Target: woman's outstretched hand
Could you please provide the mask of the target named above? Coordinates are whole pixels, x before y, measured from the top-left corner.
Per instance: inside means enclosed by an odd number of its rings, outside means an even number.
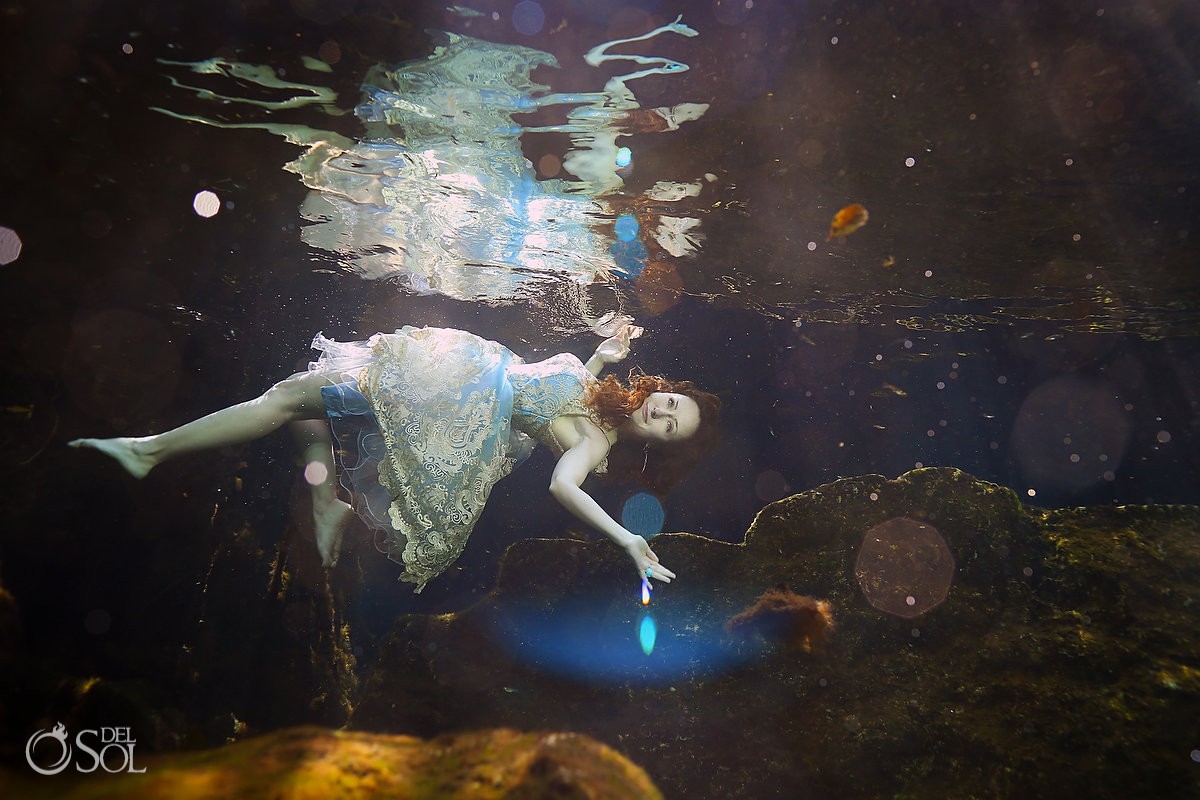
[[[604,341],[596,349],[595,356],[606,364],[614,364],[625,358],[629,353],[631,340],[642,335],[644,328],[631,324],[624,324],[615,334]]]
[[[638,572],[639,578],[651,578],[668,584],[676,574],[659,563],[658,557],[650,548],[646,540],[641,535],[635,535],[625,546],[626,553],[633,559]]]

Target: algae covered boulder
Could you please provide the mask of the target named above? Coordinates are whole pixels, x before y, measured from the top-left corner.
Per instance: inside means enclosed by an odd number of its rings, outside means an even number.
[[[211,750],[149,758],[133,765],[143,773],[71,775],[67,772],[37,780],[0,772],[0,794],[7,797],[81,799],[98,798],[194,800],[200,798],[238,798],[242,800],[344,800],[378,797],[430,800],[507,798],[517,800],[563,799],[570,800],[659,800],[663,797],[641,769],[610,748],[584,736],[568,733],[522,733],[509,730],[487,730],[445,735],[429,740],[406,736],[334,731],[312,727],[286,729]]]
[[[363,686],[350,726],[431,733],[464,728],[574,729],[620,748],[670,797],[992,797],[997,796],[1200,797],[1200,773],[1194,760],[1200,701],[1200,511],[1194,507],[1087,508],[1053,511],[1024,506],[1013,492],[954,469],[926,467],[890,480],[880,475],[848,478],[772,503],[761,510],[739,545],[688,534],[662,534],[653,540],[654,551],[680,576],[643,607],[622,554],[603,541],[526,540],[507,550],[496,589],[477,605],[456,614],[401,617]],[[654,642],[639,638],[652,619]],[[788,600],[782,621],[776,595]],[[807,625],[823,619],[819,637]]]

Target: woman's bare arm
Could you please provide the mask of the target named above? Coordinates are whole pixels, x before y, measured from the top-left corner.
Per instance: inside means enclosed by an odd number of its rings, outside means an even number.
[[[676,575],[662,565],[643,537],[630,532],[603,510],[588,493],[581,488],[585,478],[607,455],[608,443],[601,433],[595,436],[583,436],[576,445],[564,452],[557,463],[552,476],[549,490],[558,502],[579,519],[607,536],[626,551],[635,564],[639,577],[650,577],[668,583]]]

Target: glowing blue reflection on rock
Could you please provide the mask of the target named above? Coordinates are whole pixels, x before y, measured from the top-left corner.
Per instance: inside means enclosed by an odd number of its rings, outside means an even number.
[[[639,641],[643,651],[646,655],[650,655],[653,651],[656,642],[657,634],[657,627],[652,617],[647,614],[642,617],[639,627]]]

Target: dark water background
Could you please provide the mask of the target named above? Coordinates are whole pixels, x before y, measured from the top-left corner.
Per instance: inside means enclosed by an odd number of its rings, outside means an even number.
[[[707,116],[666,137],[633,137],[639,161],[629,188],[711,172],[718,176],[699,209],[706,238],[699,252],[676,265],[683,292],[667,310],[637,315],[649,331],[634,351],[637,364],[710,387],[726,401],[723,446],[667,501],[666,527],[737,542],[763,503],[847,475],[897,475],[918,465],[953,466],[1016,490],[1029,503],[1048,506],[1199,502],[1200,302],[1200,13],[1193,2],[778,2],[544,2],[546,26],[534,37],[513,30],[510,3],[470,3],[500,19],[455,17],[440,3],[324,2],[6,2],[0,3],[3,121],[0,224],[20,234],[21,257],[0,269],[5,348],[3,394],[4,495],[0,580],[20,601],[29,646],[72,672],[135,676],[145,663],[122,656],[127,642],[161,637],[164,663],[187,634],[171,627],[200,616],[211,520],[217,513],[270,544],[287,523],[298,489],[286,436],[170,464],[135,483],[98,455],[65,449],[69,438],[154,432],[255,394],[305,363],[313,332],[352,339],[407,323],[458,326],[500,340],[528,358],[568,349],[586,357],[597,339],[549,325],[536,303],[482,304],[414,294],[354,277],[301,241],[299,208],[308,190],[282,168],[299,150],[266,132],[220,130],[165,117],[149,107],[200,108],[197,101],[171,88],[157,59],[199,60],[218,54],[300,75],[299,58],[335,41],[342,55],[325,81],[351,109],[369,67],[428,55],[430,27],[551,51],[563,67],[534,74],[559,91],[594,87],[600,81],[580,56],[596,43],[668,22],[680,13],[701,35],[654,43],[654,51],[690,64],[690,72],[632,85],[643,105],[709,102]],[[356,602],[381,633],[397,611],[455,609],[490,586],[501,549],[526,535],[587,534],[544,493],[551,461],[543,452],[498,487],[463,559],[415,599],[382,557]],[[823,241],[832,213],[852,201],[868,205],[872,222],[843,241]],[[192,212],[192,196],[209,188],[234,205],[208,220]],[[618,507],[625,489],[597,487],[602,505]],[[353,116],[329,122],[350,137],[362,135]],[[637,287],[622,287],[637,311]]]

